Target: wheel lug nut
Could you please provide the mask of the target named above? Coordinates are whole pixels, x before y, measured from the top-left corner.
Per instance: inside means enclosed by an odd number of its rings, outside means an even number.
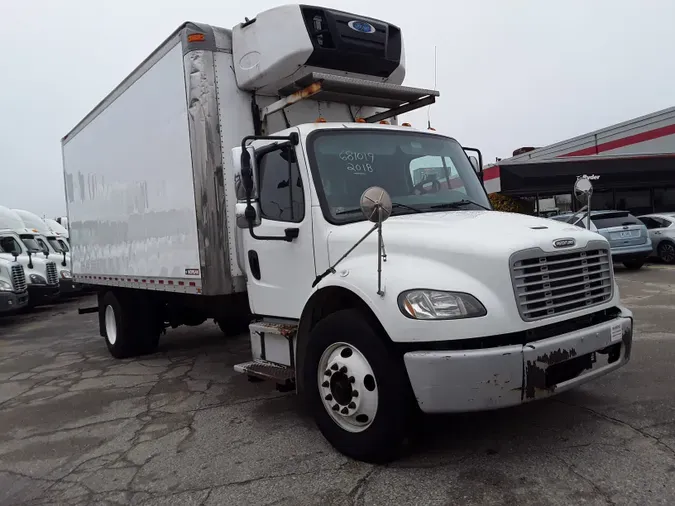
[[[333,411],[338,411],[339,409],[339,405],[336,403],[332,408]]]
[[[347,373],[347,369],[348,370],[346,366],[342,366],[344,367],[340,368],[340,372],[344,374]]]
[[[355,378],[356,377],[353,376],[349,377],[350,384],[351,382],[352,384],[355,383]]]
[[[328,401],[332,401],[333,399],[332,395],[330,394],[329,394],[325,396],[325,400]]]
[[[341,410],[342,415],[343,414],[348,414],[349,412],[348,408],[346,407]]]
[[[337,371],[339,367],[338,368],[338,364],[334,363],[331,367],[332,370]]]
[[[355,390],[353,390],[351,394],[352,397],[355,398],[359,396],[359,392]]]
[[[325,373],[326,376],[331,376],[332,372],[330,370],[326,370]]]
[[[354,402],[350,402],[348,406],[349,409],[354,409],[356,408],[356,404]]]
[[[328,381],[324,381],[322,384],[322,387],[326,388],[330,386],[328,385],[330,385]]]

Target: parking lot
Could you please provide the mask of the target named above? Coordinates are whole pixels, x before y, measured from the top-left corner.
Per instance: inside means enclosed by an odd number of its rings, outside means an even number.
[[[624,302],[634,311],[637,323],[632,360],[626,367],[574,391],[543,402],[497,412],[426,418],[407,457],[383,468],[352,461],[332,450],[302,411],[294,395],[277,393],[270,383],[252,383],[232,371],[233,364],[247,360],[249,349],[247,336],[227,340],[213,323],[167,331],[156,354],[136,360],[117,361],[109,356],[93,314],[78,316],[76,307],[92,305],[92,297],[68,301],[24,315],[0,319],[0,504],[174,504],[178,505],[271,504],[295,505],[410,504],[510,504],[529,505],[582,504],[675,504],[675,267],[652,264],[635,273],[616,268]]]

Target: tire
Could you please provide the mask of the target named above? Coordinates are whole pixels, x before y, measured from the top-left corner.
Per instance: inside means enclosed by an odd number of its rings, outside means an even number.
[[[624,262],[625,269],[632,270],[638,270],[642,268],[645,262],[645,260],[633,260]]]
[[[663,262],[667,264],[671,264],[675,263],[675,244],[669,241],[665,241],[660,243],[657,249],[657,253],[659,257]]]
[[[235,337],[248,332],[249,327],[252,317],[247,307],[236,314],[231,315],[225,318],[216,320],[217,325],[225,337]]]
[[[99,315],[107,348],[113,357],[122,359],[152,353],[157,347],[160,335],[159,328],[153,325],[152,313],[143,310],[147,308],[145,304],[140,304],[129,297],[121,297],[112,291],[108,291],[103,296],[99,311]]]
[[[349,309],[331,314],[319,322],[310,333],[303,372],[305,388],[305,399],[319,429],[323,435],[336,450],[356,460],[373,463],[385,463],[396,459],[400,454],[414,418],[418,411],[407,376],[402,358],[393,352],[392,348],[359,310]],[[370,369],[362,367],[363,358]],[[341,366],[325,357],[333,357]],[[371,379],[364,372],[372,371]],[[369,419],[366,412],[375,414]],[[347,355],[346,349],[353,350]]]

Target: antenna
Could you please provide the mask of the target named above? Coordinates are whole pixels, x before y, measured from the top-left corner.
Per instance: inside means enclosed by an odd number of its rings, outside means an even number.
[[[434,45],[434,85],[433,90],[437,92],[437,47],[438,46]],[[428,107],[428,129],[431,129],[431,123],[430,119],[431,115],[431,103]]]

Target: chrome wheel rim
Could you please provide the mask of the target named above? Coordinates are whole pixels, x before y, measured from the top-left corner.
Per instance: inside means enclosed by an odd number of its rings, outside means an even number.
[[[115,345],[117,334],[116,321],[113,306],[107,305],[105,311],[105,325],[107,338],[111,345]]]
[[[323,353],[319,361],[317,376],[319,394],[325,409],[333,421],[344,430],[355,433],[366,431],[374,421],[378,408],[379,388],[372,368],[367,359],[357,348],[350,344],[340,342],[330,345]]]

